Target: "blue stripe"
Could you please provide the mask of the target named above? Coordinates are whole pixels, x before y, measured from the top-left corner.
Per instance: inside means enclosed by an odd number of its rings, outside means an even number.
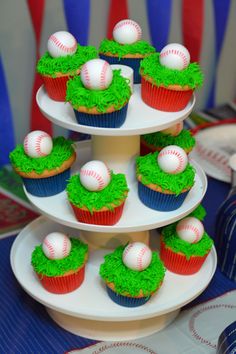
[[[155,47],[157,51],[161,51],[162,48],[167,44],[169,35],[170,27],[172,4],[172,0],[164,0],[166,1],[158,0],[146,0],[147,13],[149,25],[150,35],[152,42],[153,46]]]
[[[68,28],[68,31],[74,35],[80,45],[87,45],[88,41],[89,33],[90,9],[90,0],[63,0],[65,16]]]
[[[12,114],[11,109],[6,80],[4,72],[4,69],[1,57],[0,55],[0,105],[1,109],[0,122],[0,137],[1,145],[0,162],[0,166],[9,163],[9,154],[14,148],[15,143],[14,138],[14,134]]]

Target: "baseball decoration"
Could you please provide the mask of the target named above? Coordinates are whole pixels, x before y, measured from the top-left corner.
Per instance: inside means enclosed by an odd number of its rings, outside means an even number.
[[[184,171],[186,167],[188,162],[188,158],[186,153],[181,147],[174,145],[169,145],[161,150],[158,155],[157,160],[159,167],[165,172],[171,174],[176,174],[180,173]]]
[[[74,36],[70,33],[66,31],[58,31],[51,35],[48,40],[47,45],[48,51],[50,55],[54,58],[67,56],[68,55],[72,55],[76,52],[77,48],[77,42]]]
[[[103,90],[107,88],[108,88],[112,81],[113,76],[113,72],[111,67],[109,63],[107,61],[100,59],[92,59],[87,62],[82,66],[80,75],[81,79],[82,82],[85,87],[91,90]]]
[[[44,238],[42,246],[42,249],[46,257],[50,259],[62,259],[68,256],[70,252],[71,248],[71,242],[69,238],[64,234],[59,232],[54,232],[49,234]]]
[[[95,160],[93,160],[83,165],[80,171],[80,181],[81,183],[87,190],[92,191],[99,191],[105,188],[110,182],[111,177],[110,175],[110,171],[106,164],[101,161]]]
[[[33,158],[38,158],[46,156],[50,154],[52,150],[53,146],[53,142],[51,137],[50,136],[50,135],[43,131],[37,130],[30,132],[25,138],[23,144],[24,150],[27,155]]]
[[[131,44],[141,39],[142,35],[142,31],[141,28],[138,23],[134,21],[129,19],[126,19],[121,21],[116,24],[113,30],[113,37],[115,41],[121,44]]]
[[[127,245],[123,252],[122,259],[124,264],[129,268],[136,271],[141,271],[147,268],[151,262],[152,256],[152,252],[149,247],[145,244],[140,242],[135,242]]]
[[[201,221],[198,219],[194,217],[187,217],[178,222],[178,223],[176,227],[176,231],[178,236],[183,240],[189,243],[196,243],[200,241],[204,233],[204,227]]]
[[[189,52],[186,47],[180,44],[176,43],[172,43],[167,45],[161,50],[159,60],[160,60],[160,64],[171,69],[179,70],[183,70],[184,69],[189,65],[190,61],[190,56]]]
[[[168,135],[174,136],[178,136],[182,130],[183,128],[183,123],[182,121],[180,122],[176,123],[178,124],[173,125],[168,128],[161,131],[161,133]]]

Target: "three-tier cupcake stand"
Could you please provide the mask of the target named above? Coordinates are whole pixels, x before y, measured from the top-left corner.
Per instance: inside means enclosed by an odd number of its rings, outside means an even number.
[[[203,171],[195,162],[191,161],[196,170],[195,183],[183,204],[179,209],[169,212],[159,212],[148,208],[142,204],[138,197],[135,173],[135,157],[139,155],[140,143],[140,135],[161,130],[187,118],[195,105],[195,98],[180,112],[171,113],[159,111],[151,108],[142,101],[140,93],[140,85],[135,85],[130,101],[126,121],[119,129],[100,128],[78,125],[71,104],[53,101],[47,95],[43,86],[37,92],[37,102],[44,115],[54,123],[67,129],[93,135],[90,141],[76,143],[77,159],[72,169],[72,173],[77,173],[84,163],[91,160],[103,160],[115,173],[124,172],[130,189],[121,220],[113,226],[104,226],[81,223],[77,221],[69,204],[65,191],[54,196],[41,198],[31,195],[25,191],[30,201],[43,215],[24,228],[17,237],[12,247],[11,254],[11,265],[16,278],[27,293],[37,301],[45,305],[50,316],[63,328],[75,334],[89,338],[101,340],[126,340],[146,336],[166,327],[177,315],[181,308],[199,295],[206,288],[214,274],[217,261],[214,247],[203,266],[199,272],[190,276],[183,276],[167,271],[162,287],[145,305],[137,308],[128,308],[120,306],[112,302],[106,292],[105,285],[99,277],[99,268],[105,254],[110,252],[121,243],[125,244],[129,241],[137,241],[149,243],[152,249],[158,249],[159,235],[156,229],[176,221],[187,215],[198,206],[205,194],[207,186],[207,180]],[[42,287],[33,271],[31,264],[31,255],[35,246],[41,243],[47,234],[56,231],[64,232],[73,237],[79,236],[83,241],[89,244],[89,260],[86,266],[85,279],[81,287],[72,293],[61,295],[56,295],[48,292]]]

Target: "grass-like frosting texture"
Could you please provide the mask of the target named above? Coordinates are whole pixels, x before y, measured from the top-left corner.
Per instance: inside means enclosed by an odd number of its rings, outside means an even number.
[[[205,231],[202,238],[199,242],[195,243],[189,243],[179,238],[176,232],[176,224],[178,223],[174,223],[163,228],[162,231],[162,235],[164,244],[168,247],[174,252],[176,253],[180,252],[184,254],[187,258],[188,260],[192,255],[197,256],[204,256],[208,253],[211,248],[213,244],[213,241]]]
[[[83,243],[78,239],[70,238],[71,244],[71,250],[68,256],[62,259],[58,259],[52,260],[47,258],[44,253],[42,249],[42,245],[36,246],[32,254],[31,259],[31,263],[36,273],[51,277],[64,275],[67,272],[73,270],[75,271],[83,265],[86,259],[86,256],[88,252],[88,245]]]
[[[79,174],[71,176],[68,183],[66,188],[68,196],[69,201],[75,206],[79,208],[85,207],[92,213],[99,210],[103,207],[106,207],[110,210],[114,210],[114,205],[117,206],[121,204],[121,202],[125,200],[129,190],[127,184],[126,179],[124,174],[115,174],[111,171],[111,180],[109,184],[103,189],[99,191],[92,192],[87,190],[81,183]]]
[[[73,141],[65,139],[64,137],[57,137],[53,139],[53,148],[50,154],[46,156],[38,158],[33,158],[27,155],[24,150],[23,144],[17,145],[15,149],[10,153],[10,160],[13,166],[17,169],[22,172],[28,173],[34,171],[38,174],[42,173],[46,170],[52,170],[57,168],[61,166],[63,162],[67,160],[71,157],[74,152],[72,145]]]
[[[165,147],[169,145],[175,145],[179,146],[184,149],[190,149],[194,147],[195,145],[195,139],[191,134],[189,130],[183,129],[178,136],[174,136],[165,134],[161,132],[157,132],[143,135],[143,139],[150,145],[156,146],[159,147]]]
[[[80,105],[90,109],[94,107],[99,111],[97,112],[105,113],[108,107],[114,106],[115,110],[121,109],[128,101],[131,95],[131,90],[129,84],[129,80],[121,76],[121,70],[114,70],[112,82],[108,88],[104,90],[92,90],[85,88],[81,80],[80,76],[76,76],[71,80],[67,84],[66,101],[69,101],[74,109],[79,109]]]
[[[103,54],[110,53],[116,55],[120,58],[121,58],[125,55],[130,54],[140,54],[144,56],[148,54],[156,52],[155,48],[148,43],[149,42],[142,40],[134,42],[136,43],[130,44],[121,44],[113,40],[105,39],[101,42],[99,49],[99,52]]]
[[[161,170],[157,162],[158,152],[154,152],[146,155],[137,157],[136,162],[136,174],[137,176],[141,175],[142,184],[146,185],[151,184],[157,185],[157,186],[161,187],[163,191],[168,190],[177,195],[179,195],[183,190],[188,189],[192,187],[194,183],[195,171],[193,167],[188,162],[186,169],[182,172],[178,174],[169,174]]]
[[[201,221],[203,221],[204,220],[206,215],[206,211],[204,207],[200,204],[199,205],[199,206],[195,209],[188,215],[186,216],[191,217],[189,216],[194,217],[200,220]]]
[[[203,80],[203,74],[200,67],[197,63],[190,63],[186,69],[182,70],[177,70],[171,69],[161,65],[159,61],[159,53],[155,53],[148,56],[143,59],[140,64],[140,72],[142,75],[146,75],[153,80],[153,81],[157,86],[164,85],[166,88],[170,85],[179,85],[183,87],[188,85],[192,89],[202,86]]]
[[[100,269],[99,273],[103,280],[107,283],[114,283],[115,291],[120,294],[135,296],[139,295],[141,289],[145,297],[148,296],[157,290],[160,286],[162,282],[165,275],[165,269],[161,260],[156,252],[152,252],[152,259],[150,264],[145,270],[141,271],[135,271],[126,267],[122,260],[122,256],[125,246],[120,246],[112,253],[104,256],[105,262],[100,265]]]
[[[80,46],[79,43],[76,52],[72,55],[68,55],[64,57],[60,57],[54,58],[47,52],[40,58],[37,64],[37,72],[42,75],[48,75],[56,78],[56,73],[75,75],[76,71],[87,61],[98,57],[97,49],[92,46]]]

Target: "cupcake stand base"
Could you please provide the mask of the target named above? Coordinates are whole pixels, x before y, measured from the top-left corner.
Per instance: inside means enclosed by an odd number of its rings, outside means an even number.
[[[18,281],[27,293],[37,301],[44,305],[53,319],[63,328],[75,334],[98,340],[124,340],[137,338],[149,335],[166,327],[177,315],[180,309],[199,295],[207,286],[214,275],[217,259],[215,249],[213,248],[200,271],[192,276],[181,276],[167,271],[162,287],[145,305],[138,308],[128,308],[117,305],[108,297],[105,286],[99,275],[99,267],[108,251],[107,249],[97,248],[96,250],[90,249],[89,259],[86,266],[84,283],[78,289],[68,294],[58,295],[47,292],[41,285],[32,269],[31,262],[31,255],[35,246],[41,243],[46,234],[55,231],[63,232],[75,237],[82,237],[81,232],[77,229],[58,224],[44,217],[39,217],[22,230],[15,240],[11,250],[11,267]],[[151,230],[150,239],[152,249],[158,249],[159,236],[156,230]],[[102,239],[103,234],[97,233],[97,239]]]

